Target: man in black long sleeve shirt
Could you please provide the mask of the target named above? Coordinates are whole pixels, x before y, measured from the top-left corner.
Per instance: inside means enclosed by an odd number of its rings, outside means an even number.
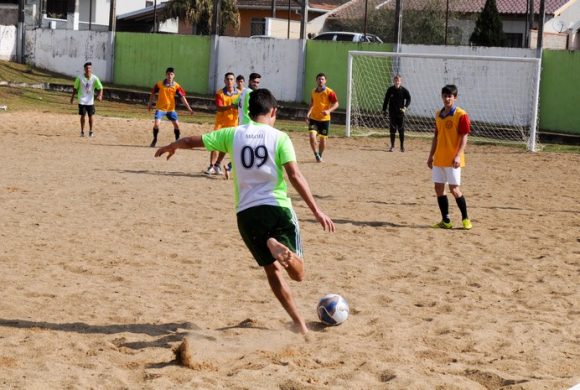
[[[402,77],[398,74],[393,78],[394,85],[389,87],[385,95],[382,111],[384,112],[389,111],[390,127],[390,137],[391,145],[388,152],[393,152],[397,129],[399,131],[400,147],[401,152],[405,152],[404,145],[404,122],[405,112],[411,101],[411,96],[408,90],[401,85]]]

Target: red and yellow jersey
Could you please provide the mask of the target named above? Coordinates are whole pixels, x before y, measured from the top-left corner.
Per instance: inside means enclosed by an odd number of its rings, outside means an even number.
[[[214,130],[229,127],[236,127],[238,124],[238,110],[237,105],[240,94],[236,88],[231,94],[225,89],[219,89],[215,95],[215,103],[217,107],[230,107],[226,110],[222,111],[217,111],[215,121]]]
[[[170,112],[175,111],[175,96],[181,97],[185,97],[185,92],[178,83],[174,81],[170,84],[166,79],[162,81],[159,81],[154,85],[152,93],[154,94],[157,93],[158,95],[156,105],[156,109],[162,111],[166,112]]]
[[[452,167],[455,156],[460,145],[460,139],[462,135],[470,133],[470,120],[466,111],[458,107],[453,107],[447,116],[443,116],[444,109],[436,111],[436,128],[437,140],[435,152],[433,158],[433,165],[440,167]],[[463,152],[460,157],[460,167],[465,166],[465,160]]]
[[[334,91],[330,87],[326,87],[321,91],[316,90],[318,89],[313,89],[311,96],[311,100],[312,110],[309,118],[319,121],[328,121],[331,119],[330,114],[324,115],[321,111],[327,110],[334,104],[338,101],[337,97]]]

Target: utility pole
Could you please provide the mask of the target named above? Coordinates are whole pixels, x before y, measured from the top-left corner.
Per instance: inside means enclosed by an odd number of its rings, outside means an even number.
[[[291,26],[290,28],[291,23],[290,19],[291,15],[291,0],[288,0],[287,17],[287,39],[290,39],[290,34]]]
[[[527,40],[527,47],[529,48],[531,45],[531,30],[533,29],[534,19],[534,0],[528,0],[528,8],[527,23],[528,21],[527,28],[527,33],[528,31]]]
[[[18,34],[19,38],[17,46],[21,50],[18,50],[18,63],[25,63],[24,59],[25,57],[24,53],[25,47],[25,34],[24,1],[26,0],[18,0]]]
[[[110,6],[109,25],[109,31],[114,32],[116,31],[116,0],[109,0],[111,1]]]
[[[396,42],[397,46],[396,52],[400,52],[400,48],[402,39],[402,0],[396,0],[395,11],[395,24],[394,31],[395,37],[394,41]]]
[[[364,31],[363,29],[364,36],[366,39],[367,31],[367,24],[368,6],[368,0],[365,0],[364,17]]]
[[[210,35],[219,35],[221,20],[220,16],[221,14],[221,0],[214,0],[213,9],[213,18]]]
[[[444,46],[448,44],[448,28],[449,10],[449,0],[446,0],[446,5],[445,24],[444,42]]]
[[[540,59],[543,46],[543,35],[544,31],[545,15],[545,0],[540,0],[540,7],[539,14],[538,27],[537,46],[538,56]]]
[[[308,0],[302,0],[301,9],[302,14],[301,23],[300,35],[300,39],[305,39],[306,37],[306,29],[308,21]]]
[[[154,33],[157,33],[158,30],[157,25],[157,0],[154,0],[154,12],[153,19],[154,23],[153,30]]]

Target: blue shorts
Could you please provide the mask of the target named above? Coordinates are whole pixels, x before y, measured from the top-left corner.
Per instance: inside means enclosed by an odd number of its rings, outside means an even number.
[[[155,113],[154,117],[156,120],[160,120],[165,116],[171,121],[177,121],[178,119],[178,117],[176,111],[164,112],[166,111],[156,110]]]

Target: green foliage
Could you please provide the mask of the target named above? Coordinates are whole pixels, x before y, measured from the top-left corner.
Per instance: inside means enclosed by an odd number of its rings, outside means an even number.
[[[194,33],[198,35],[209,35],[211,31],[212,16],[213,10],[213,0],[170,0],[165,3],[164,11],[160,19],[165,20],[173,18],[178,18],[191,23],[194,27]],[[235,0],[222,0],[220,17],[221,17],[220,29],[219,33],[223,34],[227,26],[232,27],[236,32],[239,28],[239,13],[237,8],[237,4]]]
[[[491,47],[493,46],[500,47],[504,45],[506,40],[505,34],[503,32],[503,28],[495,0],[486,0],[484,8],[482,12],[477,19],[475,28],[470,38],[470,41],[473,45]]]
[[[436,45],[444,43],[445,29],[445,11],[441,10],[437,1],[430,0],[426,5],[424,9],[419,11],[409,11],[404,14],[403,18],[402,43],[415,44]]]

